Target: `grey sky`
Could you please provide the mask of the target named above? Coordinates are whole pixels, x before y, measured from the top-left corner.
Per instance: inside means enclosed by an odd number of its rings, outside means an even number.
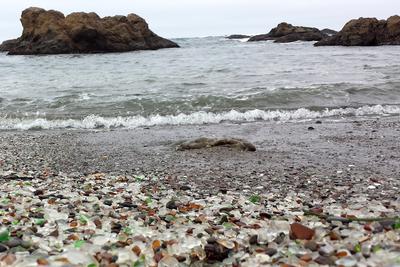
[[[400,12],[400,0],[394,0],[1,0],[0,15],[0,40],[8,39],[19,36],[22,31],[19,20],[21,11],[27,7],[34,6],[59,10],[65,13],[76,11],[93,11],[102,16],[109,15],[136,13],[147,20],[152,30],[165,37],[185,37],[219,35],[238,33],[256,34],[266,32],[280,22],[285,21],[297,25],[327,28],[340,29],[346,21],[352,18],[358,18],[359,16],[385,18]]]

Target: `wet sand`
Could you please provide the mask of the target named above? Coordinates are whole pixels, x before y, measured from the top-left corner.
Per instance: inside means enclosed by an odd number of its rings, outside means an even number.
[[[354,118],[299,122],[259,122],[236,124],[228,122],[216,125],[168,126],[158,126],[147,128],[86,131],[71,130],[55,131],[27,131],[23,132],[9,131],[0,132],[1,167],[5,170],[13,169],[18,171],[25,170],[41,171],[45,169],[77,176],[97,172],[112,174],[144,175],[149,176],[168,177],[172,187],[188,185],[206,194],[212,194],[222,190],[241,190],[247,192],[270,190],[284,195],[292,191],[301,192],[324,198],[336,193],[330,188],[343,185],[350,187],[337,198],[345,200],[347,195],[351,195],[353,186],[364,185],[365,193],[376,198],[395,198],[400,184],[398,177],[400,173],[400,121],[398,117],[384,118]],[[216,148],[186,151],[175,151],[176,143],[180,141],[194,139],[199,137],[230,137],[243,138],[253,143],[257,148],[257,152],[244,152],[226,148]],[[367,189],[370,184],[381,183],[379,187]]]

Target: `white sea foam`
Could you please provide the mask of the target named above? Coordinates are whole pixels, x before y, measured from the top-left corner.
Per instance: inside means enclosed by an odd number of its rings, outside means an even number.
[[[237,40],[241,41],[240,42],[246,43],[250,38],[242,38]]]
[[[93,115],[88,116],[81,120],[74,119],[56,120],[50,120],[43,118],[29,118],[19,119],[4,118],[0,119],[0,130],[21,130],[44,129],[86,129],[109,128],[134,128],[147,126],[166,125],[182,125],[205,124],[211,123],[216,124],[224,121],[241,122],[247,122],[263,120],[264,121],[288,121],[340,116],[357,116],[380,115],[393,115],[400,114],[400,106],[388,105],[385,106],[379,105],[373,106],[365,106],[358,108],[348,108],[326,109],[322,111],[314,111],[303,108],[295,110],[276,110],[266,111],[257,109],[244,112],[240,112],[233,110],[221,113],[197,112],[189,114],[169,115],[165,116],[157,115],[146,117],[140,116],[120,117],[105,117]]]

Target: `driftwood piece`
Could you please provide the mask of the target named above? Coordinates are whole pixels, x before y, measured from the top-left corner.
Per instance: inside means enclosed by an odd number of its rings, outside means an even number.
[[[236,149],[244,151],[256,151],[256,147],[252,144],[249,142],[245,140],[233,138],[224,138],[220,139],[208,138],[199,138],[194,140],[186,141],[178,145],[176,149],[179,151],[198,149],[203,149],[215,147],[227,147]]]

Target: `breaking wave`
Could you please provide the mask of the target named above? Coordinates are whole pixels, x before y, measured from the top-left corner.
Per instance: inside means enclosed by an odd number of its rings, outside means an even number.
[[[343,116],[393,115],[400,114],[400,106],[388,105],[375,105],[373,106],[365,106],[357,108],[344,108],[326,109],[318,111],[302,108],[295,110],[272,110],[266,111],[257,109],[241,112],[234,110],[227,112],[220,113],[200,112],[196,112],[189,114],[167,115],[168,116],[156,115],[147,117],[139,116],[121,117],[123,116],[113,117],[104,117],[95,115],[91,115],[81,119],[58,119],[52,120],[44,118],[4,118],[0,119],[0,130],[30,130],[53,129],[99,129],[104,128],[108,129],[115,128],[132,128],[163,125],[184,125],[207,124],[217,124],[225,121],[238,122],[267,121],[294,121],[299,120]]]

